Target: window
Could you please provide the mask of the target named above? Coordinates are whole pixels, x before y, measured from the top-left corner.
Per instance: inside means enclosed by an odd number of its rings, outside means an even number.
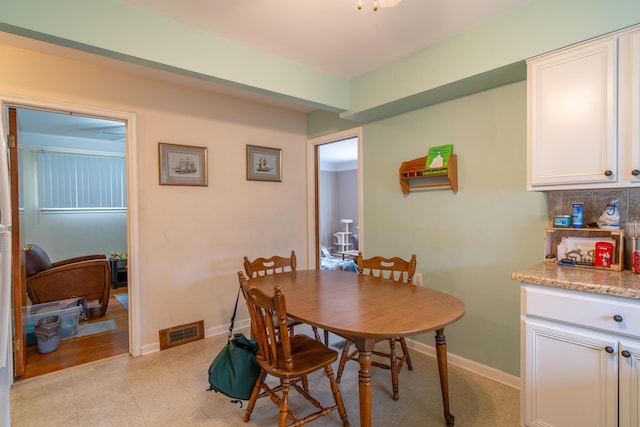
[[[112,156],[100,155],[78,154],[42,151],[37,153],[37,168],[38,204],[40,210],[52,210],[69,209],[76,210],[115,209],[119,210],[126,209],[126,191],[125,158]]]

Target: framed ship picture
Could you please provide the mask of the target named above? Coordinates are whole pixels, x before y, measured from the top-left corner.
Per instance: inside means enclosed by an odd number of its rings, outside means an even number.
[[[264,147],[247,145],[247,180],[270,181],[282,182],[282,150],[277,148]]]
[[[207,170],[208,164],[206,147],[189,146],[164,143],[159,143],[159,175],[160,185],[173,185],[204,186],[208,186],[208,174]]]

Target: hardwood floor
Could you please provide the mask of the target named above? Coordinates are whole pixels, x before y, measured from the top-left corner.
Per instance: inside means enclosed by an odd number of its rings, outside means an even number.
[[[58,349],[50,353],[44,354],[38,353],[37,344],[32,345],[27,348],[26,364],[24,374],[15,381],[23,380],[44,374],[98,360],[128,353],[129,349],[128,312],[124,307],[113,295],[117,293],[127,293],[127,287],[116,289],[111,289],[111,295],[106,315],[100,318],[100,308],[94,303],[89,306],[89,323],[111,319],[116,323],[117,329],[110,331],[83,337],[61,340]]]

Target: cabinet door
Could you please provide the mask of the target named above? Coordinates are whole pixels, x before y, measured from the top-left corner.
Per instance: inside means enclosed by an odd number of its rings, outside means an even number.
[[[622,340],[619,347],[620,355],[619,373],[620,377],[619,382],[619,407],[620,413],[619,418],[620,422],[619,427],[635,427],[640,426],[640,341],[633,340]]]
[[[524,351],[525,356],[523,401],[524,421],[525,426],[564,427],[610,427],[617,426],[618,420],[618,347],[617,340],[611,339],[609,335],[537,319],[525,318]]]
[[[622,36],[619,43],[619,138],[620,148],[626,147],[625,155],[621,157],[619,172],[621,180],[633,183],[640,183],[640,30],[636,30]]]
[[[544,190],[552,188],[571,188],[581,184],[585,185],[597,183],[612,184],[617,183],[617,39],[611,38],[568,49],[528,61],[529,137],[528,146],[529,156],[528,189]]]

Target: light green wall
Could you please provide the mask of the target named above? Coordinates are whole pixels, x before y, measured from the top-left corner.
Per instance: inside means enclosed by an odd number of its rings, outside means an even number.
[[[321,110],[315,110],[307,115],[307,137],[310,139],[316,137],[323,136],[330,133],[335,133],[361,126],[360,123],[349,120],[341,119],[337,113]]]
[[[526,192],[526,82],[520,82],[366,125],[363,132],[364,215],[362,230],[366,237],[365,255],[398,255],[406,257],[415,252],[424,285],[452,294],[466,303],[467,312],[461,320],[446,329],[449,350],[455,354],[515,375],[519,375],[519,284],[510,279],[512,272],[543,260],[542,232],[547,220],[546,202],[542,193]],[[398,180],[398,168],[403,161],[425,156],[429,146],[452,143],[458,156],[459,174],[459,191],[433,190],[402,194]],[[420,341],[434,345],[432,333],[419,337]]]
[[[342,117],[368,122],[411,110],[419,103],[423,106],[431,105],[443,98],[453,99],[461,93],[469,94],[525,78],[524,68],[519,66],[525,59],[617,30],[640,22],[640,0],[533,0],[520,7],[412,55],[351,80],[350,85],[350,110],[342,113]]]
[[[543,193],[526,191],[526,81],[516,83],[364,125],[362,159],[364,214],[361,232],[366,238],[365,256],[378,255],[409,257],[414,252],[418,257],[418,272],[423,273],[423,285],[452,294],[465,302],[468,310],[462,319],[445,330],[450,352],[488,366],[518,376],[520,363],[519,342],[519,284],[511,279],[511,273],[543,260],[543,230],[547,223],[547,204]],[[454,152],[458,155],[459,191],[432,190],[402,194],[398,180],[398,169],[403,161],[425,156],[429,146],[454,143]],[[308,117],[308,134],[320,134],[323,127],[338,132],[344,123],[334,114],[316,112]],[[434,345],[433,333],[416,337],[427,345]]]

